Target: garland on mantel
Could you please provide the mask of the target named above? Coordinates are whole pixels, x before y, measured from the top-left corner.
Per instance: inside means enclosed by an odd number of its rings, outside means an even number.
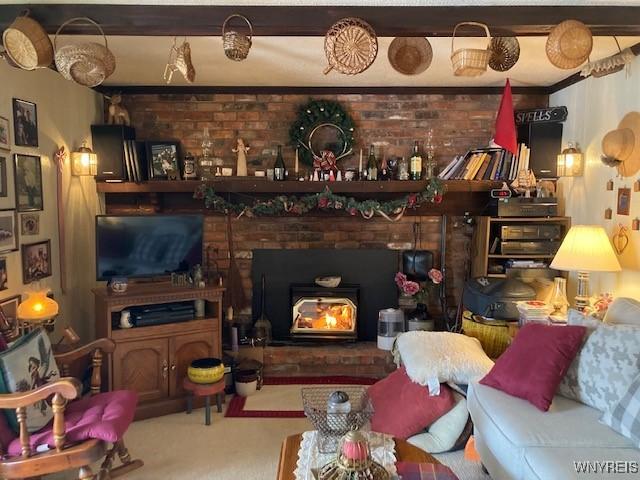
[[[302,215],[316,209],[327,211],[343,211],[353,216],[360,214],[363,218],[368,219],[378,215],[390,221],[397,221],[401,219],[407,209],[413,209],[427,203],[441,204],[445,190],[444,185],[437,179],[433,178],[426,185],[423,191],[406,195],[402,198],[386,201],[370,200],[360,200],[335,194],[327,187],[323,192],[300,196],[279,195],[269,200],[254,199],[251,205],[243,202],[232,203],[216,193],[213,187],[204,184],[199,187],[194,194],[194,198],[204,200],[205,207],[219,213],[227,214],[232,213],[240,217],[244,215],[248,217],[261,216],[273,216],[289,214]]]

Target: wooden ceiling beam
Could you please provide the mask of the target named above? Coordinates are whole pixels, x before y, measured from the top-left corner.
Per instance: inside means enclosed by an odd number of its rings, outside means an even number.
[[[490,25],[492,35],[545,36],[553,26],[566,19],[578,19],[589,25],[594,35],[640,36],[640,6],[512,6],[408,7],[404,6],[374,7],[333,6],[329,7],[307,6],[205,6],[153,5],[9,4],[0,6],[0,30],[4,30],[28,6],[32,16],[42,23],[47,31],[53,34],[64,21],[72,17],[87,16],[101,24],[107,35],[164,36],[180,35],[197,36],[220,36],[222,23],[231,13],[242,13],[252,21],[255,36],[324,36],[329,26],[339,19],[351,16],[363,18],[371,24],[378,36],[451,36],[454,25],[462,21],[479,21]],[[64,31],[75,34],[94,33],[94,29],[77,26]],[[462,36],[480,34],[472,30],[459,32]]]

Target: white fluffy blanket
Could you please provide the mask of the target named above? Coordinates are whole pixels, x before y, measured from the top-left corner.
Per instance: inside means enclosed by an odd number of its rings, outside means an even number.
[[[485,353],[477,339],[460,334],[445,332],[431,332],[415,331],[402,334],[397,338],[394,352],[396,357],[396,361],[400,360],[405,367],[408,375],[414,383],[427,386],[431,395],[438,395],[440,383],[468,384],[472,381],[479,379],[488,373],[494,363]]]

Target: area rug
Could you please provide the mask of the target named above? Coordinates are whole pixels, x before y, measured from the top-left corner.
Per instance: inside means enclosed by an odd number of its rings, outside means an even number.
[[[235,395],[230,402],[225,414],[226,417],[264,418],[304,418],[301,394],[301,388],[308,386],[329,385],[337,388],[342,385],[372,385],[377,379],[363,377],[332,376],[328,377],[275,377],[265,378],[262,389],[249,397]]]

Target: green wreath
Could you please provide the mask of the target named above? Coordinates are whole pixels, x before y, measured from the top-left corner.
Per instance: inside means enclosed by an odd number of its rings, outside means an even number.
[[[313,155],[308,146],[309,136],[314,129],[319,126],[325,124],[332,124],[339,128],[343,133],[346,146],[345,151],[350,151],[354,143],[354,139],[355,125],[349,114],[344,110],[340,103],[328,100],[312,100],[308,103],[301,106],[298,110],[298,116],[296,121],[292,125],[289,132],[291,144],[296,148],[299,147],[299,157],[300,161],[310,166],[313,166]]]

